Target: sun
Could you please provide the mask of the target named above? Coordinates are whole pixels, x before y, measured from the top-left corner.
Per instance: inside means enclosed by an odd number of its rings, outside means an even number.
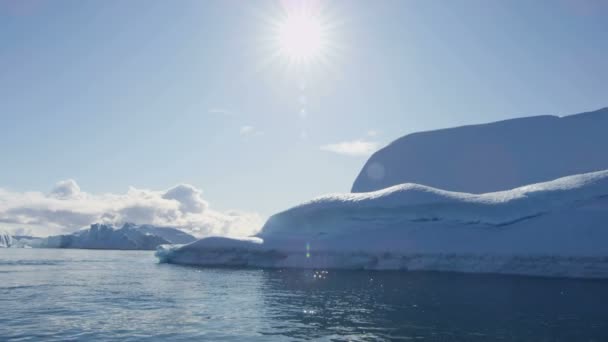
[[[286,13],[284,18],[278,23],[277,30],[277,39],[279,54],[290,63],[297,64],[307,64],[319,59],[325,51],[327,43],[327,32],[321,16],[310,11],[301,10]]]

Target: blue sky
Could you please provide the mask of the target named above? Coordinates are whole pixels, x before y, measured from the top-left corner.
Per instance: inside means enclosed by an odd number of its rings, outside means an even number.
[[[0,2],[0,187],[14,192],[49,191],[58,180],[75,179],[82,190],[93,193],[123,193],[131,186],[142,189],[166,189],[184,182],[203,190],[203,197],[219,210],[236,209],[268,215],[326,192],[347,192],[367,157],[334,153],[321,146],[356,141],[382,145],[410,132],[538,114],[571,114],[608,106],[608,4],[592,0],[518,1],[327,1],[322,8],[331,25],[327,63],[310,64],[306,73],[273,56],[271,22],[282,15],[278,1],[146,1],[29,0]],[[299,115],[304,106],[308,115]]]

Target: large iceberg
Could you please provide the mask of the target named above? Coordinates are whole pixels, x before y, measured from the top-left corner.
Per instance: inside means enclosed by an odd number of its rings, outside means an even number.
[[[393,142],[370,157],[354,182],[351,192],[369,192],[404,183],[417,183],[452,191],[475,193],[484,193],[511,189],[529,184],[548,181],[566,176],[608,169],[608,107],[597,111],[561,117],[547,115],[514,119],[486,124],[474,125],[409,134]]]
[[[340,194],[323,196],[272,216],[256,236],[239,239],[220,237],[208,237],[183,246],[161,246],[156,253],[161,262],[195,265],[275,267],[422,270],[502,273],[553,276],[608,278],[608,170],[571,176],[503,191],[481,194],[454,192],[411,183],[399,185],[373,192]]]
[[[178,229],[170,227],[160,227],[149,225],[136,225],[131,223],[127,223],[119,228],[104,224],[93,224],[88,228],[66,235],[51,236],[45,239],[35,247],[58,248],[108,249],[131,250],[153,250],[160,245],[165,244],[182,244],[194,241],[194,237]]]

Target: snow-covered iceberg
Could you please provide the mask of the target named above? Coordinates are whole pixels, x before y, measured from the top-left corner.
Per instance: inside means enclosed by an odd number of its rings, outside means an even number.
[[[196,239],[194,236],[187,233],[182,230],[172,227],[160,226],[156,226],[148,224],[137,225],[132,223],[125,223],[122,227],[123,230],[130,229],[135,230],[146,235],[154,235],[159,237],[173,244],[186,244],[195,241]]]
[[[100,224],[93,224],[88,228],[66,235],[51,236],[43,240],[37,247],[58,248],[110,249],[131,250],[153,250],[160,245],[165,244],[182,244],[194,241],[194,237],[178,229],[170,227],[158,227],[150,225],[138,225],[127,223],[120,228],[116,228],[110,225]]]
[[[427,270],[501,273],[552,276],[591,277],[608,277],[608,170],[571,176],[505,191],[482,194],[452,192],[415,184],[404,184],[373,192],[326,195],[272,216],[256,236],[242,239],[219,237],[205,238],[184,246],[161,246],[156,253],[161,262],[196,265],[216,265],[274,267]]]
[[[34,237],[30,236],[18,235],[12,235],[8,232],[4,230],[0,230],[0,248],[24,248],[41,247],[41,243],[45,240],[42,238]]]
[[[561,117],[546,115],[513,119],[485,124],[473,125],[409,134],[393,142],[372,155],[361,170],[352,187],[352,192],[369,192],[404,183],[417,183],[452,191],[475,193],[484,193],[511,189],[529,184],[548,181],[566,176],[608,169],[608,133],[608,107],[597,111]]]
[[[10,234],[7,232],[3,230],[0,230],[0,248],[9,248],[13,244],[13,240]]]

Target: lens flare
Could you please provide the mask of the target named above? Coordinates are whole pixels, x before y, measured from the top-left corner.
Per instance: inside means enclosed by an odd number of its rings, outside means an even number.
[[[290,63],[297,64],[308,64],[321,58],[327,46],[327,28],[325,23],[318,8],[303,6],[305,7],[286,8],[281,19],[278,21],[276,29],[276,39],[279,55],[285,59]]]
[[[319,18],[308,13],[307,12],[289,14],[279,25],[278,42],[279,42],[280,54],[292,61],[298,63],[305,62],[309,62],[319,57],[323,49],[324,43],[324,37],[323,28]]]

